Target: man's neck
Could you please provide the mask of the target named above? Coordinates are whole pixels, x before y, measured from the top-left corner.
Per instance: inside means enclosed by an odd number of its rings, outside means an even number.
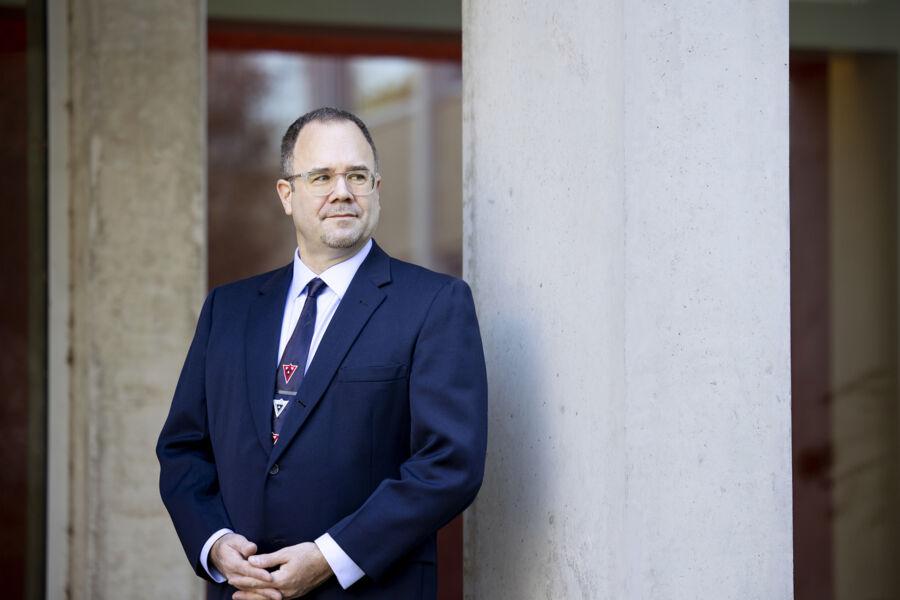
[[[329,248],[324,251],[318,253],[314,253],[305,248],[302,242],[298,240],[298,246],[301,259],[304,265],[317,275],[319,275],[331,267],[345,261],[353,256],[363,248],[370,238],[361,239],[357,244],[349,248]]]

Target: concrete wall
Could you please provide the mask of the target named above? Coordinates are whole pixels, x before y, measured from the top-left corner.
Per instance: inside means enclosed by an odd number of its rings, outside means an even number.
[[[60,141],[65,134],[55,129],[56,143],[68,143],[68,211],[60,217],[59,196],[52,200],[51,221],[69,236],[69,289],[51,289],[51,294],[70,294],[69,330],[58,334],[67,339],[70,371],[51,373],[51,379],[69,377],[69,449],[51,451],[50,473],[60,473],[60,461],[66,461],[70,485],[68,548],[47,548],[51,566],[68,550],[68,576],[53,580],[47,597],[58,597],[60,581],[67,581],[70,598],[197,598],[200,587],[184,556],[157,492],[158,468],[153,450],[205,291],[205,117],[204,94],[205,18],[202,1],[118,2],[114,0],[70,0],[64,25],[69,45],[50,57],[52,62],[67,61],[69,82],[69,101],[68,142]],[[61,418],[58,410],[60,398],[51,398],[51,420]],[[51,525],[65,518],[54,514]]]
[[[532,3],[470,0],[464,3],[464,267],[478,304],[490,376],[490,442],[485,486],[466,518],[466,597],[471,598],[551,598],[780,599],[792,597],[788,236],[787,3],[778,0],[659,3],[643,1]]]

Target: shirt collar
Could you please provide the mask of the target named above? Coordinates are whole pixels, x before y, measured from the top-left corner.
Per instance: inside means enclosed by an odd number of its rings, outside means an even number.
[[[311,280],[317,277],[323,280],[328,287],[342,300],[352,280],[362,263],[368,255],[374,243],[370,238],[363,247],[355,254],[346,260],[334,265],[317,275],[302,262],[299,253],[299,248],[294,252],[293,269],[293,276],[288,296],[289,299],[296,298],[306,287]]]

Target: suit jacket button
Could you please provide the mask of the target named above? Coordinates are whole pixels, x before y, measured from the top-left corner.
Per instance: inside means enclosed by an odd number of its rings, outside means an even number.
[[[270,468],[269,473],[272,476],[278,474],[279,470],[279,464],[275,464]]]

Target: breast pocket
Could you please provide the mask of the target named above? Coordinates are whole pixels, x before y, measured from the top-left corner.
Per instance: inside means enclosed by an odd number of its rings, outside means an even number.
[[[352,366],[340,367],[337,378],[339,382],[374,382],[391,381],[405,379],[407,375],[407,364],[390,364],[388,365]]]

